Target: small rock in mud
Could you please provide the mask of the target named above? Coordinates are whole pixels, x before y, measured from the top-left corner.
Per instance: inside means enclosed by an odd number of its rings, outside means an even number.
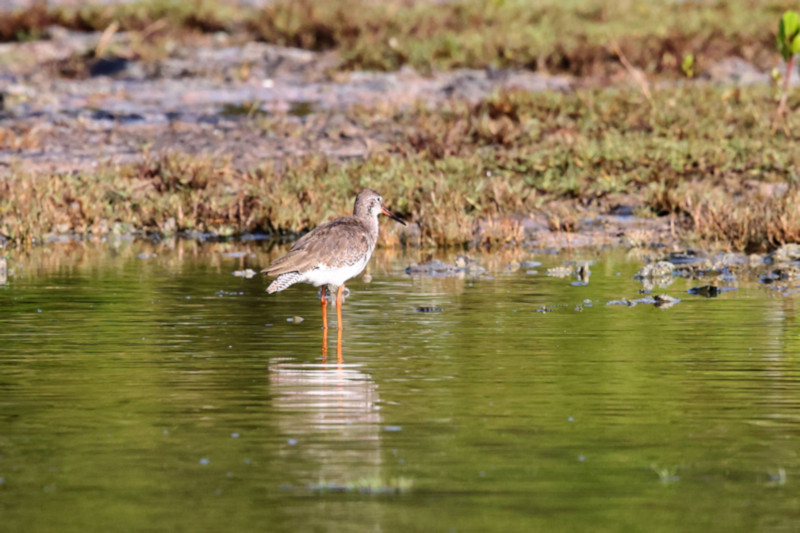
[[[458,271],[462,271],[467,275],[476,277],[487,273],[487,270],[479,265],[477,260],[462,254],[456,257],[454,264]]]
[[[688,279],[697,279],[702,278],[710,273],[717,272],[713,269],[712,262],[707,259],[691,264],[683,265],[676,268],[673,273],[674,276],[682,277]]]
[[[710,260],[710,270],[721,271],[729,269],[742,267],[748,263],[748,257],[743,254],[731,253],[721,253]]]
[[[656,288],[665,288],[673,283],[673,275],[675,267],[673,263],[665,261],[660,261],[647,264],[634,275],[634,279],[639,280],[642,284],[644,290],[651,291]]]
[[[577,267],[576,276],[581,284],[588,285],[591,272],[588,264],[582,264]]]
[[[748,264],[750,268],[757,268],[762,267],[765,263],[765,258],[758,254],[752,254],[748,256]]]
[[[372,279],[372,275],[368,274],[364,274],[361,279],[365,283],[371,283]]]
[[[775,270],[774,273],[780,276],[780,279],[785,280],[795,280],[800,278],[800,268],[793,265],[786,265],[785,267],[781,268]]]
[[[456,270],[455,266],[441,261],[437,259],[433,259],[421,265],[413,264],[405,269],[405,273],[410,275],[429,276],[442,276],[453,275]]]
[[[573,267],[568,265],[560,266],[547,269],[546,274],[549,277],[565,278],[569,276],[573,273]]]
[[[685,251],[673,252],[669,254],[666,260],[674,265],[681,265],[697,263],[708,259],[708,255],[706,252],[698,250],[683,250]]]
[[[633,307],[637,305],[637,301],[632,301],[625,298],[620,299],[622,300],[613,300],[606,303],[607,306],[616,305],[620,305],[628,307]]]
[[[161,232],[166,235],[174,234],[177,230],[177,223],[174,217],[169,217],[164,223],[161,228]]]
[[[675,305],[680,302],[680,300],[666,294],[662,294],[653,296],[655,307],[665,309],[669,308]]]
[[[470,258],[464,255],[459,255],[456,259],[454,264],[445,263],[437,259],[433,259],[421,265],[413,264],[405,269],[406,274],[413,276],[440,277],[459,276],[466,276],[477,277],[487,273],[486,269],[478,265],[476,260]]]
[[[529,269],[538,267],[542,265],[543,264],[539,261],[525,261],[519,264],[521,268],[524,268]]]
[[[771,265],[790,262],[796,262],[800,261],[800,244],[785,244],[767,256],[766,256],[765,261]]]
[[[735,271],[744,271],[750,263],[750,259],[745,254],[729,253],[722,253],[710,258],[702,258],[692,263],[680,264],[673,272],[674,276],[682,277],[688,279],[699,279],[716,275],[725,280],[736,280]]]
[[[476,277],[483,275],[488,274],[487,270],[479,265],[468,265],[464,271],[467,276]]]
[[[422,313],[438,312],[442,312],[445,310],[444,309],[440,307],[435,307],[421,306],[416,308],[416,311]]]
[[[800,278],[800,268],[792,264],[782,264],[773,269],[761,277],[761,281],[765,283],[771,283],[777,281],[788,281]]]
[[[691,288],[687,291],[689,294],[701,296],[708,298],[717,297],[721,291],[719,287],[711,285],[707,285],[705,286],[695,287]]]
[[[295,317],[291,317],[287,318],[287,322],[294,323],[298,324],[303,322],[304,320],[304,318],[300,316],[293,316]]]
[[[673,275],[673,271],[676,267],[673,263],[666,261],[657,261],[659,262],[647,264],[634,275],[634,279],[640,280],[662,278],[671,278]]]
[[[758,84],[768,84],[770,79],[768,72],[764,72],[755,65],[738,57],[727,57],[709,65],[707,69],[701,74],[701,78],[707,79],[714,83],[728,85],[744,86]]]
[[[243,270],[239,270],[233,271],[233,275],[237,277],[241,277],[246,279],[250,279],[254,277],[257,273],[253,270],[248,268],[248,269]]]

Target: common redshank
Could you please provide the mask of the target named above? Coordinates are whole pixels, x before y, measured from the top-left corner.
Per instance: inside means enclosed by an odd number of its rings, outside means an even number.
[[[344,283],[362,272],[368,262],[375,247],[379,230],[378,215],[382,213],[405,225],[404,221],[382,206],[382,197],[374,190],[364,189],[357,195],[352,216],[337,218],[316,228],[295,242],[288,253],[277,259],[261,272],[278,277],[266,288],[269,294],[284,290],[295,283],[304,282],[318,287],[322,286],[320,299],[322,308],[323,328],[327,329],[327,293],[336,289],[337,328],[342,329],[341,307]]]

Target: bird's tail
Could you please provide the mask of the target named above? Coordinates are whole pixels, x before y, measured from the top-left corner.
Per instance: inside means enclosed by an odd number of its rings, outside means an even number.
[[[267,291],[270,294],[281,291],[298,282],[299,282],[301,277],[297,271],[281,274],[268,286]]]

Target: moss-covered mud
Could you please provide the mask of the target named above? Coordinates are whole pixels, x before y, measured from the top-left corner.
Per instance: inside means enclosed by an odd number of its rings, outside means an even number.
[[[16,242],[38,242],[63,235],[100,237],[115,233],[206,234],[292,234],[349,210],[355,193],[364,185],[380,190],[393,209],[412,222],[408,229],[387,226],[385,243],[418,245],[534,243],[539,246],[688,244],[746,251],[766,251],[800,239],[796,97],[792,96],[786,122],[776,133],[770,128],[777,95],[768,71],[779,59],[769,51],[781,5],[749,2],[730,4],[649,4],[625,10],[586,1],[520,11],[521,3],[366,4],[351,17],[320,3],[270,4],[248,19],[242,10],[216,10],[204,3],[190,16],[165,2],[77,10],[35,8],[47,23],[36,29],[31,11],[1,17],[0,32],[6,40],[49,35],[50,39],[0,44],[0,60],[7,69],[0,140],[0,232]],[[540,32],[580,20],[579,29],[547,38]],[[382,45],[401,49],[406,38],[415,48],[396,62]],[[688,52],[697,57],[690,72],[678,65]],[[430,43],[447,37],[450,56]],[[392,69],[405,66],[398,72],[362,72],[360,68]],[[79,33],[49,28],[52,22],[86,33]],[[519,40],[513,55],[504,39]],[[591,58],[577,67],[577,53]]]

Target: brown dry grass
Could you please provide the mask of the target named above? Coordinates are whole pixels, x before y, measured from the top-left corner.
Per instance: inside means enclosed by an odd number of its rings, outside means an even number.
[[[507,67],[566,72],[581,76],[606,76],[621,71],[620,55],[650,75],[683,76],[680,66],[685,55],[692,53],[699,73],[706,65],[725,57],[738,56],[765,68],[775,58],[774,35],[781,12],[794,6],[788,1],[738,0],[727,2],[652,2],[584,0],[528,2],[524,0],[485,0],[442,2],[395,0],[376,2],[368,0],[287,0],[270,3],[262,9],[232,8],[220,1],[175,2],[166,0],[141,0],[130,3],[49,8],[40,3],[24,11],[0,12],[0,41],[39,39],[52,24],[80,31],[103,31],[115,22],[121,31],[150,33],[154,27],[173,38],[177,34],[189,32],[225,32],[277,44],[313,50],[336,50],[340,57],[339,68],[393,70],[407,64],[425,72],[433,69]]]
[[[436,245],[520,242],[523,238],[519,218],[536,211],[546,216],[553,230],[574,231],[582,217],[607,211],[622,203],[646,217],[670,216],[681,235],[696,242],[749,251],[766,250],[800,238],[797,185],[800,163],[796,137],[770,133],[774,96],[766,87],[733,92],[698,85],[653,91],[650,102],[637,91],[589,90],[569,94],[512,92],[498,94],[474,105],[456,100],[432,110],[422,105],[406,111],[353,109],[349,117],[386,142],[361,161],[338,162],[321,157],[282,161],[245,172],[235,170],[228,162],[173,154],[145,154],[142,164],[102,168],[90,173],[37,175],[16,168],[0,184],[0,231],[21,241],[55,233],[103,234],[110,232],[213,232],[224,236],[261,230],[276,234],[299,231],[351,210],[352,199],[361,187],[373,187],[386,197],[391,208],[417,225],[420,234],[405,234],[392,224],[387,229],[387,242]],[[301,137],[312,122],[282,124],[278,116],[269,120],[271,131],[289,131]],[[800,131],[800,117],[795,112],[788,117],[789,131]]]

